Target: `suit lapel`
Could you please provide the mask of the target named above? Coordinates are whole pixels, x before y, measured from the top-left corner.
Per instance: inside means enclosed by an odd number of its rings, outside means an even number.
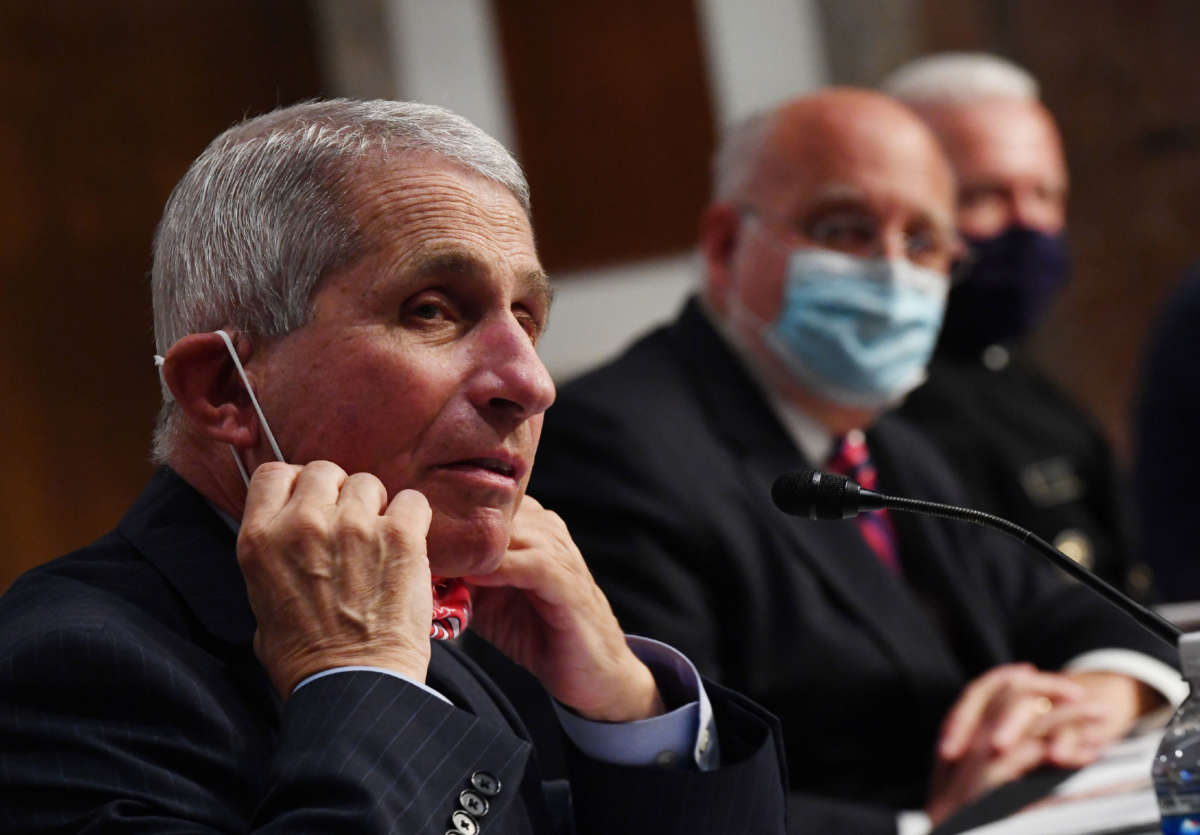
[[[970,570],[971,561],[979,558],[976,549],[986,546],[983,539],[965,535],[971,530],[968,523],[942,520],[911,513],[893,512],[892,516],[903,548],[922,547],[921,574],[914,578],[927,596],[937,601],[940,617],[955,649],[955,657],[968,677],[1009,659],[1008,641],[987,589],[980,587],[976,573]],[[889,416],[880,420],[868,438],[876,454],[881,491],[921,499],[957,502],[955,495],[947,495],[941,484],[931,478],[933,458],[921,462],[922,477],[918,480],[911,475],[916,468],[914,459],[938,454],[923,444],[915,444],[912,431],[896,417]]]
[[[863,539],[854,521],[817,521],[783,517],[770,498],[770,487],[780,474],[814,465],[806,460],[781,425],[755,383],[703,315],[694,299],[674,327],[675,347],[699,394],[710,425],[741,467],[750,497],[748,504],[764,529],[779,532],[788,551],[809,565],[848,609],[854,612],[881,649],[914,681],[926,681],[958,673],[945,643],[906,584],[885,569]]]
[[[158,570],[183,601],[206,633],[201,639],[214,654],[222,658],[269,725],[278,726],[282,709],[281,699],[253,651],[252,640],[257,625],[247,598],[244,581],[236,560],[236,540],[233,532],[201,495],[168,467],[158,470],[143,493],[118,525],[118,530]]]
[[[208,631],[226,643],[234,645],[250,645],[256,626],[236,557],[236,539],[233,531],[195,490],[169,468],[159,470],[138,500],[118,525],[118,529],[164,576]]]

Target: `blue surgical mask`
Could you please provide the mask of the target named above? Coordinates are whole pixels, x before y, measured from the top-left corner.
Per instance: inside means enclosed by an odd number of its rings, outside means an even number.
[[[866,258],[823,249],[796,249],[790,253],[781,308],[775,320],[763,326],[764,343],[807,390],[843,405],[871,408],[894,404],[925,380],[925,371],[940,329],[948,285],[945,275],[901,259]]]

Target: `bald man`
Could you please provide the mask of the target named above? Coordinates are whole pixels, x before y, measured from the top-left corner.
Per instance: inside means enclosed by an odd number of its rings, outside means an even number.
[[[934,135],[909,110],[876,93],[836,88],[757,116],[729,133],[717,157],[714,196],[700,223],[702,287],[673,323],[640,340],[615,361],[564,387],[547,420],[530,492],[566,518],[589,565],[627,628],[673,642],[710,673],[751,693],[783,718],[791,781],[790,820],[794,832],[912,833],[925,831],[988,789],[1042,764],[1080,766],[1160,699],[1146,684],[1123,674],[1122,662],[1137,657],[1177,685],[1170,655],[1121,615],[984,531],[921,517],[876,514],[839,522],[807,522],[785,516],[772,505],[769,488],[780,473],[808,466],[844,468],[890,492],[948,501],[962,499],[956,480],[928,441],[885,411],[921,382],[941,321],[950,265],[962,252],[954,226],[955,183]]]
[[[1093,419],[1022,354],[1023,345],[1069,277],[1065,231],[1068,176],[1061,139],[1052,115],[1038,99],[1038,83],[1020,67],[988,54],[943,53],[919,59],[896,70],[883,84],[884,90],[910,105],[938,136],[958,178],[956,223],[971,251],[955,271],[957,282],[949,296],[944,326],[930,370],[930,380],[905,401],[903,415],[933,436],[964,481],[974,506],[1007,517],[1036,532],[1108,581],[1144,598],[1148,593],[1146,574],[1132,559],[1124,481],[1105,437]]]

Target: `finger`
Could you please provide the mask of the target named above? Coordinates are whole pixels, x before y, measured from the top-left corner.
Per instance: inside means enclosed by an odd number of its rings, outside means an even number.
[[[328,461],[313,461],[303,467],[296,480],[289,504],[300,507],[311,507],[332,506],[336,504],[341,487],[348,477],[345,471],[338,465]]]
[[[1064,726],[1070,725],[1097,728],[1113,715],[1111,706],[1097,700],[1090,700],[1061,704],[1039,718],[1031,730],[1031,735],[1042,736],[1052,735]]]
[[[1007,750],[1028,733],[1037,721],[1053,709],[1053,702],[1046,696],[1040,695],[1033,698],[1022,698],[1010,702],[1009,707],[993,719],[993,729],[989,742],[993,750],[998,752]]]
[[[286,504],[290,497],[296,480],[302,470],[299,466],[276,462],[268,462],[258,467],[252,475],[243,512],[242,524],[261,524],[275,517]]]
[[[471,575],[465,578],[470,584],[482,587],[513,587],[527,590],[536,588],[544,582],[546,556],[536,548],[529,545],[513,547],[512,544],[495,570],[485,575]]]
[[[1066,768],[1078,768],[1091,763],[1098,757],[1104,746],[1095,736],[1088,733],[1084,726],[1076,725],[1067,725],[1058,729],[1056,733],[1047,740],[1047,759],[1055,765]]]
[[[609,606],[577,551],[573,555],[557,553],[557,548],[532,547],[508,551],[496,569],[488,575],[474,575],[464,578],[474,586],[484,588],[505,587],[520,590],[541,619],[551,628],[570,629],[572,624],[602,619],[606,624],[610,618],[616,624]]]
[[[537,511],[544,510],[544,506],[535,498],[527,494],[525,494],[522,498],[518,511],[525,509],[532,511]]]
[[[529,501],[523,500],[513,517],[508,546],[509,551],[535,547],[547,544],[557,540],[571,540],[565,524],[555,512],[545,510],[536,500]]]
[[[1046,761],[1046,747],[1043,741],[1029,738],[1025,738],[1003,755],[993,760],[985,770],[987,784],[992,787],[1015,780]]]
[[[378,478],[369,473],[357,473],[347,477],[341,487],[337,502],[340,509],[349,510],[360,509],[372,515],[378,515],[384,512],[388,504],[386,489]]]
[[[1081,685],[1058,673],[1041,672],[1029,665],[1007,665],[995,669],[979,679],[980,687],[970,687],[957,708],[951,712],[939,751],[952,760],[970,747],[972,738],[984,733],[990,737],[988,744],[1006,746],[1021,735],[1040,711],[1036,709],[1046,698],[1052,703],[1081,700],[1086,696],[1086,690]],[[1029,707],[1018,709],[1019,702],[1034,700],[1032,716]]]
[[[941,737],[938,747],[939,756],[947,760],[957,759],[968,749],[970,739],[974,736],[988,705],[998,691],[1015,678],[1033,673],[1034,669],[1031,664],[1011,664],[994,668],[970,683],[951,709],[943,723]]]
[[[388,505],[384,515],[422,540],[426,539],[432,520],[432,509],[425,495],[415,489],[407,489],[399,491]]]

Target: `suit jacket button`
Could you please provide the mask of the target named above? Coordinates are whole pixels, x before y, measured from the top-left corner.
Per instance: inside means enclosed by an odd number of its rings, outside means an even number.
[[[454,811],[451,816],[451,824],[456,828],[452,831],[460,835],[477,835],[480,829],[478,823],[465,811],[460,809]]]
[[[488,801],[481,795],[469,789],[461,792],[459,796],[459,802],[463,809],[475,817],[481,817],[487,814],[489,807]]]
[[[492,797],[498,794],[501,789],[501,782],[493,775],[486,771],[477,771],[471,776],[470,781],[473,787],[480,793],[486,797]]]

